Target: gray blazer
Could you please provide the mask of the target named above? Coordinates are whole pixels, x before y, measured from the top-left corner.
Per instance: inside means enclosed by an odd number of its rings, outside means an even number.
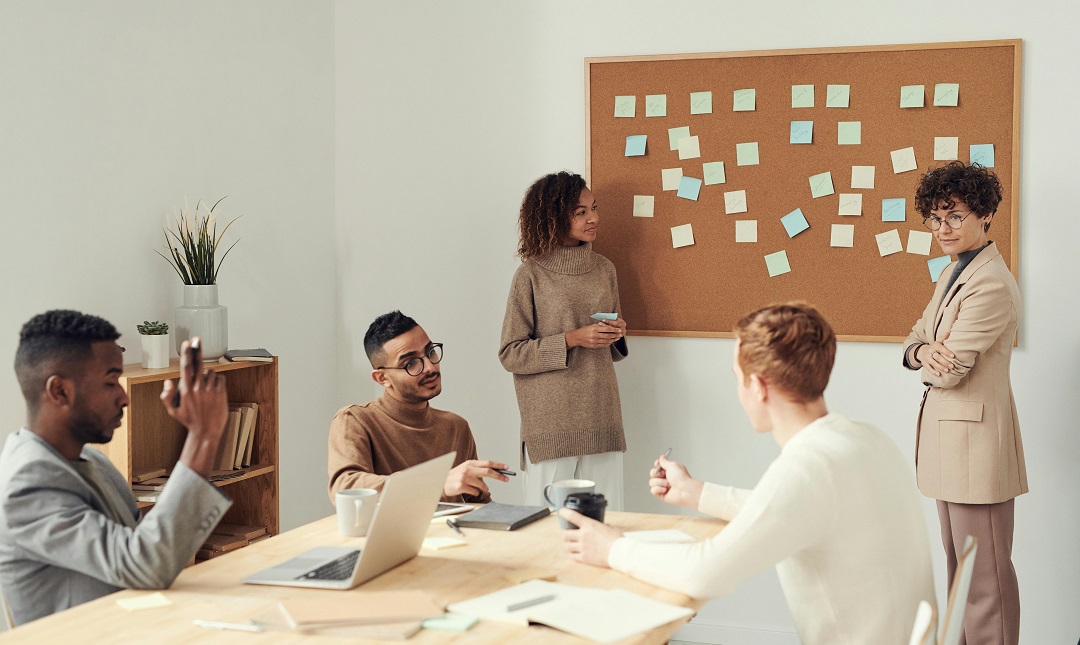
[[[166,589],[187,564],[233,502],[183,463],[177,463],[153,511],[136,523],[140,514],[128,483],[104,455],[91,447],[83,447],[81,458],[93,462],[125,500],[133,520],[130,526],[110,520],[104,500],[66,460],[41,438],[24,428],[9,436],[0,455],[0,584],[16,626],[125,588]]]

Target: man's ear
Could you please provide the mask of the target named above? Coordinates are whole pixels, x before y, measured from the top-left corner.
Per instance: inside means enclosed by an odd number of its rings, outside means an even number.
[[[750,381],[749,385],[751,390],[759,402],[765,402],[768,398],[768,383],[757,374],[751,374],[749,377]]]
[[[377,383],[385,388],[389,387],[390,383],[388,378],[384,371],[380,369],[374,369],[371,373],[371,378]]]
[[[73,403],[75,394],[74,387],[74,382],[70,379],[53,373],[47,380],[44,387],[43,400],[60,407],[65,407],[69,406]]]

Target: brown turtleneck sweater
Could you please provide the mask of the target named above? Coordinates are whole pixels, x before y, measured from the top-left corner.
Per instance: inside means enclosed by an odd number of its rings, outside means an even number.
[[[508,298],[501,339],[500,360],[506,370],[513,373],[521,420],[521,443],[528,448],[529,459],[534,463],[559,458],[626,450],[618,388],[613,363],[628,355],[625,338],[607,348],[593,349],[578,347],[567,350],[564,333],[594,323],[590,315],[599,312],[621,312],[615,268],[609,260],[593,251],[591,242],[574,247],[558,247],[547,255],[523,262],[515,274]],[[524,450],[521,450],[521,467],[525,467]]]
[[[476,446],[467,422],[459,415],[427,406],[419,410],[407,406],[384,393],[380,398],[365,404],[347,406],[338,411],[332,420],[329,435],[329,495],[332,502],[338,490],[357,488],[381,489],[389,475],[456,450],[454,467],[467,460],[477,460]],[[485,503],[490,501],[490,492],[480,496],[461,495],[442,499],[451,502]]]

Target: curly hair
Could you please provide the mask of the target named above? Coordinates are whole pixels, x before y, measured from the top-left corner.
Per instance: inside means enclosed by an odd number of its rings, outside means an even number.
[[[570,229],[570,217],[578,205],[581,192],[587,187],[584,179],[579,175],[565,171],[545,175],[533,183],[527,191],[522,202],[519,219],[520,237],[518,255],[523,261],[532,258],[542,256],[557,247]]]
[[[386,342],[403,334],[418,326],[415,320],[397,310],[378,316],[371,324],[364,336],[364,346],[366,354],[374,369],[384,360],[383,346]]]
[[[86,362],[92,355],[92,343],[117,340],[121,335],[112,324],[102,318],[72,310],[51,310],[33,317],[21,328],[19,345],[16,353],[14,367],[19,384],[32,415],[36,412],[38,400],[48,378],[57,373],[76,371],[80,374]]]
[[[745,379],[755,373],[781,389],[798,402],[809,403],[821,397],[827,385],[835,359],[836,341],[834,332],[827,320],[814,306],[804,302],[793,301],[764,307],[745,316],[736,325],[734,331],[740,342],[738,360]]]
[[[961,161],[953,161],[921,176],[915,198],[916,208],[924,218],[929,216],[934,209],[943,204],[945,209],[950,209],[959,201],[963,202],[969,209],[981,218],[995,213],[1002,199],[1002,186],[996,175],[991,171],[978,164],[966,165]],[[989,229],[989,221],[984,226]]]

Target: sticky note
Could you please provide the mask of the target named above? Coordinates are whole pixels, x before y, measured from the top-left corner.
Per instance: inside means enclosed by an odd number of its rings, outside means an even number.
[[[993,144],[972,144],[970,147],[970,163],[982,165],[983,167],[990,168],[994,167],[995,159]]]
[[[740,166],[755,165],[759,165],[758,142],[749,142],[747,143],[740,143],[736,144],[737,165]]]
[[[666,94],[658,94],[656,95],[646,95],[645,100],[646,112],[645,117],[663,117],[667,115],[666,108]]]
[[[735,243],[757,243],[757,220],[737,220],[735,223]]]
[[[756,108],[756,89],[743,89],[735,90],[733,94],[733,111],[754,111]]]
[[[913,146],[907,148],[891,151],[891,155],[894,172],[895,174],[915,170],[917,166],[915,155]]]
[[[902,245],[897,228],[892,230],[878,234],[875,237],[877,242],[879,253],[883,257],[902,251]]]
[[[770,278],[787,273],[791,271],[787,256],[786,251],[781,251],[764,256]]]
[[[682,168],[670,168],[668,169],[662,169],[662,189],[665,191],[678,190],[682,174]]]
[[[116,601],[117,605],[129,611],[134,611],[169,606],[173,604],[165,595],[160,592],[155,592],[137,596],[133,598],[127,598]]]
[[[958,137],[934,137],[934,160],[954,160],[958,159]]]
[[[875,182],[875,166],[852,166],[851,185],[851,189],[873,189]]]
[[[725,214],[731,214],[742,213],[747,212],[746,190],[724,192],[725,208]]]
[[[614,116],[622,118],[631,118],[636,116],[636,96],[615,96],[615,105]]]
[[[677,197],[697,201],[702,184],[702,180],[693,177],[683,176],[680,180],[680,184],[677,193]]]
[[[635,195],[633,202],[633,217],[654,217],[654,204],[655,200],[654,196]]]
[[[861,121],[851,121],[849,122],[838,122],[838,145],[861,145]]]
[[[722,184],[726,183],[726,175],[724,162],[707,162],[703,164],[704,185],[709,185]]]
[[[625,156],[645,156],[646,148],[647,135],[631,135],[626,137]]]
[[[712,114],[712,91],[704,91],[702,92],[692,92],[690,95],[690,112],[692,115],[697,114]]]
[[[958,106],[959,84],[953,83],[940,83],[935,85],[933,106]]]
[[[424,620],[421,624],[423,629],[447,632],[458,633],[465,632],[475,625],[479,617],[453,613],[446,613],[444,615]]]
[[[911,254],[918,254],[928,256],[930,252],[932,238],[932,234],[927,231],[910,230],[909,233],[906,251]]]
[[[922,108],[925,104],[925,90],[924,85],[901,86],[900,99],[900,108]]]
[[[699,136],[689,136],[681,139],[677,142],[679,159],[700,158]]]
[[[782,217],[781,221],[789,237],[793,237],[811,227],[799,207],[790,213]]]
[[[887,222],[896,222],[905,221],[906,217],[906,198],[886,198],[882,200],[882,221]]]
[[[830,246],[836,247],[853,248],[854,225],[846,224],[832,224],[831,231]]]
[[[812,197],[817,198],[834,194],[834,189],[831,176],[831,172],[825,172],[809,177]]]
[[[862,216],[862,193],[847,194],[841,193],[839,196],[839,202],[838,215],[843,216]]]
[[[427,537],[423,539],[422,548],[432,550],[439,550],[461,546],[468,544],[465,540],[459,538],[449,537]]]
[[[951,260],[950,256],[942,256],[937,258],[929,259],[927,262],[932,282],[936,283],[944,269],[950,264]]]
[[[810,108],[814,107],[814,85],[791,85],[791,108]]]
[[[830,85],[827,85],[827,91],[826,108],[848,108],[850,97],[850,85]]]
[[[688,126],[671,128],[668,130],[669,138],[669,146],[670,150],[675,151],[678,149],[678,140],[690,136],[690,130]]]
[[[676,226],[671,228],[671,233],[673,248],[679,248],[692,245],[694,244],[694,238],[691,224]]]
[[[789,144],[808,144],[812,143],[813,121],[790,121],[790,131]]]

